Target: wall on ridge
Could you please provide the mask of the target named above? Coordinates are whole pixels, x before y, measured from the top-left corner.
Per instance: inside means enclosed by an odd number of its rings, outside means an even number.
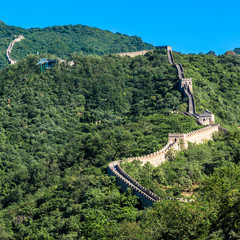
[[[223,131],[218,123],[215,125],[208,126],[206,127],[201,129],[195,130],[197,131],[190,132],[186,134],[176,133],[169,133],[168,141],[171,142],[177,141],[181,146],[183,148],[187,148],[188,146],[188,142],[194,143],[197,144],[203,143],[208,140],[211,140],[213,136],[214,133],[221,131]]]
[[[142,165],[147,164],[145,163],[149,162],[154,166],[156,167],[163,163],[165,160],[166,162],[166,155],[170,149],[180,150],[180,148],[178,142],[168,142],[162,149],[156,152],[143,156],[128,158],[122,161],[126,161],[131,162],[135,160],[140,160],[142,163]]]
[[[145,207],[153,206],[151,205],[156,201],[162,200],[159,197],[141,185],[134,179],[129,175],[120,167],[120,163],[126,161],[131,162],[135,160],[139,160],[143,162],[143,164],[149,162],[156,167],[158,166],[167,160],[167,154],[169,150],[174,149],[178,151],[182,148],[187,148],[189,142],[197,144],[202,143],[207,140],[210,140],[215,132],[226,130],[217,125],[212,125],[201,129],[187,133],[169,133],[168,142],[166,146],[162,149],[154,153],[145,156],[129,158],[125,159],[121,161],[115,161],[110,163],[108,169],[108,173],[112,176],[116,176],[117,184],[121,186],[124,191],[129,187],[133,189],[135,195],[139,197],[141,204]]]
[[[125,192],[129,187],[134,190],[133,191],[136,196],[139,197],[140,203],[141,201],[142,206],[147,207],[152,206],[154,202],[155,202],[161,199],[156,195],[141,185],[134,179],[123,170],[121,168],[119,165],[120,163],[120,161],[116,161],[111,163],[110,162],[108,169],[108,174],[111,176],[115,176],[116,178],[117,185],[121,186],[121,187]]]
[[[117,53],[117,55],[122,56],[127,56],[134,57],[140,55],[144,55],[150,50],[145,50],[147,51],[143,51],[131,52],[121,53]]]
[[[6,53],[6,55],[10,64],[14,64],[17,62],[13,60],[12,60],[10,56],[10,52],[11,52],[13,47],[15,43],[20,41],[25,38],[23,37],[25,36],[19,35],[19,37],[15,39],[10,43]]]
[[[196,107],[193,93],[193,89],[192,78],[185,78],[184,71],[182,65],[179,63],[175,64],[172,51],[172,48],[168,46],[167,48],[167,52],[169,63],[175,66],[177,70],[179,79],[179,87],[180,91],[184,93],[184,95],[188,97],[188,113],[192,115],[200,125],[209,125],[214,124],[215,121],[214,114],[212,114],[207,110],[206,110],[201,114],[197,114],[196,111]]]
[[[135,195],[138,196],[141,202],[144,207],[152,206],[155,201],[160,201],[162,199],[141,185],[134,179],[129,175],[120,167],[120,163],[126,161],[131,162],[135,160],[139,160],[143,162],[143,164],[150,162],[153,166],[158,166],[167,160],[167,154],[171,149],[175,149],[177,152],[183,148],[187,148],[189,142],[196,144],[203,143],[204,141],[212,139],[214,133],[221,131],[226,132],[227,130],[223,128],[218,125],[211,125],[188,133],[169,133],[168,138],[168,143],[160,150],[156,152],[144,156],[129,158],[125,159],[121,161],[116,161],[109,163],[108,167],[108,171],[109,175],[116,176],[117,184],[121,186],[125,192],[128,187],[133,189]],[[190,100],[192,98],[192,108],[195,114],[195,105],[193,96],[189,86],[191,83],[190,79],[185,79],[183,69],[180,63],[176,65],[178,71],[179,79],[182,79],[186,80],[185,86],[185,90],[187,86],[187,94]],[[171,64],[175,64],[172,53],[172,48],[166,45],[169,61]],[[129,53],[125,53],[120,56],[128,55]],[[138,56],[131,52],[132,56]],[[182,200],[180,199],[174,199],[177,200]]]
[[[144,55],[148,52],[153,50],[146,50],[144,51],[129,52],[121,53],[117,53],[117,55],[122,56],[126,56],[135,57],[140,55]],[[167,49],[167,52],[169,60],[170,62],[170,59],[173,59],[172,53],[171,50],[172,52],[172,47],[170,46],[159,46],[155,48],[158,49]],[[174,59],[173,62],[172,64],[174,64]]]
[[[191,93],[193,93],[192,80],[192,78],[181,78],[180,81],[180,86],[181,92],[184,87],[186,84],[189,88]]]

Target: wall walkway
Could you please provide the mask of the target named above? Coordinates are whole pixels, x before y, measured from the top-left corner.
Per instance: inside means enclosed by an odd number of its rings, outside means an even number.
[[[15,39],[10,43],[6,53],[6,55],[10,64],[14,64],[17,62],[15,61],[12,59],[11,60],[10,54],[15,43],[20,41],[25,38],[23,37],[25,36],[19,35],[19,37]]]

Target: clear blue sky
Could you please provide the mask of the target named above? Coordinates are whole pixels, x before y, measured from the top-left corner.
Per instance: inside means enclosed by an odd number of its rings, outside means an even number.
[[[55,25],[80,24],[96,27],[114,32],[120,32],[129,35],[135,35],[139,36],[145,41],[157,45],[171,45],[174,50],[186,53],[192,53],[207,52],[213,49],[218,55],[236,47],[240,47],[240,33],[239,29],[240,23],[240,0],[219,1],[211,0],[170,0],[166,1],[158,0],[150,0],[146,1],[138,0],[120,0],[116,1],[112,0],[66,0],[68,1],[58,0],[37,1],[31,0],[12,0],[10,1],[1,1],[0,6],[0,19],[9,25],[19,26],[25,28],[38,27],[42,28]]]

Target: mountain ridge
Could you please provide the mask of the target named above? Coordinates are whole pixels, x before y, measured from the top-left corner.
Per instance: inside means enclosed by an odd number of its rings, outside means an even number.
[[[1,39],[0,46],[0,64],[7,64],[6,53],[8,45],[13,39],[14,36],[19,35],[24,35],[25,40],[15,45],[11,53],[11,57],[14,59],[19,60],[30,54],[51,54],[66,58],[70,57],[71,54],[75,52],[87,55],[92,54],[97,55],[101,55],[122,52],[127,52],[153,49],[154,45],[143,42],[141,38],[136,36],[129,36],[125,34],[118,33],[113,33],[108,30],[102,30],[97,28],[79,24],[73,25],[56,26],[41,28],[33,28],[25,29],[20,27],[10,26],[2,22],[0,25],[0,35]]]

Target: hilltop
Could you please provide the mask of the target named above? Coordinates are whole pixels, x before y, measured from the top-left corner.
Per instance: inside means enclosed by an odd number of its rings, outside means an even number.
[[[42,29],[40,28],[34,28],[26,29],[7,25],[0,21],[0,64],[7,64],[6,51],[9,44],[16,36],[23,35],[25,39],[14,46],[11,56],[14,60],[19,60],[30,54],[43,54],[47,53],[57,55],[58,57],[67,58],[74,52],[81,53],[86,55],[90,54],[101,55],[113,53],[137,51],[142,50],[153,49],[153,45],[143,42],[141,38],[136,36],[129,36],[119,33],[112,33],[112,32],[82,25],[71,25],[47,27]]]

